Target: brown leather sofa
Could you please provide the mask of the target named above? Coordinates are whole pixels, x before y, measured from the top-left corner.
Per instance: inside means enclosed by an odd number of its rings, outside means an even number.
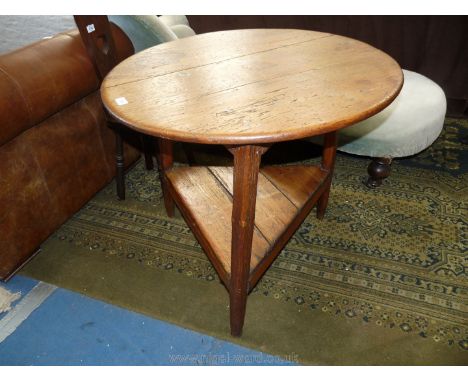
[[[0,279],[6,279],[31,257],[43,241],[115,176],[115,135],[107,126],[99,94],[99,82],[77,30],[72,30],[0,56]],[[133,47],[130,41],[118,27],[112,24],[112,32],[118,48],[119,60],[133,54]],[[136,159],[140,153],[134,148],[126,144],[125,151],[127,165]]]

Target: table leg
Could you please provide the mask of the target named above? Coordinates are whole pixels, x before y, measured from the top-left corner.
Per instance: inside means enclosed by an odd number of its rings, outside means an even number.
[[[249,288],[248,284],[250,271],[250,264],[253,232],[255,217],[255,210],[257,191],[257,184],[261,155],[266,151],[266,147],[258,146],[245,145],[247,146],[239,146],[229,149],[234,156],[233,204],[232,215],[232,234],[231,257],[231,276],[229,288],[230,296],[230,316],[231,334],[234,336],[240,336],[242,332],[246,308],[246,301]]]
[[[145,161],[145,165],[147,170],[153,170],[154,166],[153,159],[153,147],[154,149],[153,141],[154,137],[143,135],[145,134],[140,134],[141,143]]]
[[[167,170],[171,168],[173,164],[173,142],[162,138],[157,138],[158,147],[157,160],[158,168],[163,194],[164,201],[166,212],[169,217],[174,217],[174,202],[168,188],[167,181],[165,174]]]
[[[324,217],[325,211],[327,207],[331,185],[332,179],[332,175],[334,167],[336,154],[337,142],[337,136],[336,131],[333,131],[324,135],[324,141],[322,157],[321,167],[330,173],[326,188],[320,197],[317,203],[317,218],[321,219]]]

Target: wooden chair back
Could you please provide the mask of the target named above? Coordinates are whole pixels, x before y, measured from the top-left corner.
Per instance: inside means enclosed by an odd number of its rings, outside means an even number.
[[[101,81],[117,63],[117,55],[115,43],[112,34],[109,21],[107,16],[99,16],[86,15],[82,16],[73,16],[79,30],[81,37],[97,73]]]

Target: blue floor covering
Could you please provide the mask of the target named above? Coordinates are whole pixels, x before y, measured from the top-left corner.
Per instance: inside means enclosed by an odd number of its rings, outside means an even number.
[[[136,313],[92,299],[70,291],[58,288],[8,337],[0,345],[0,365],[184,365],[294,365],[275,356],[255,351]],[[22,276],[16,276],[7,284],[2,285],[12,292],[22,291],[22,299],[38,282]],[[0,320],[7,314],[2,313]]]

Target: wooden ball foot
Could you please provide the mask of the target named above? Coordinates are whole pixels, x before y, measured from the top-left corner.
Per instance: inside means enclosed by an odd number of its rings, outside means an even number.
[[[364,183],[367,187],[372,188],[379,187],[382,183],[382,181],[390,175],[391,169],[392,158],[374,158],[372,162],[369,164],[368,169],[369,178]]]

